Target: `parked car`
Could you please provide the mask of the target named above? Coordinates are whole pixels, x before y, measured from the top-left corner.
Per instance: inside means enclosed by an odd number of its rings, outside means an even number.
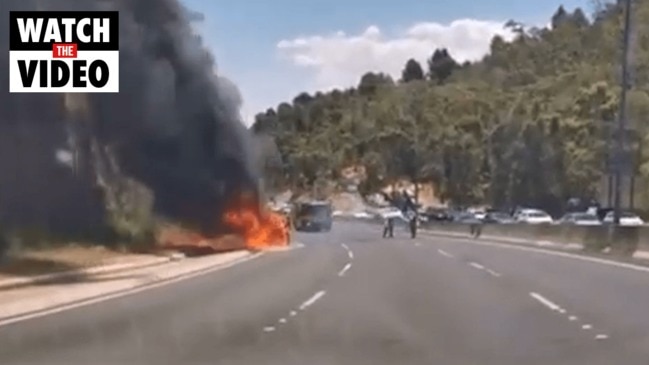
[[[630,212],[622,212],[620,216],[620,226],[640,226],[644,225],[644,221],[640,217],[634,213]],[[603,223],[611,224],[614,223],[614,211],[609,211],[603,219]]]
[[[523,209],[518,212],[516,217],[516,221],[520,223],[535,224],[548,224],[553,222],[552,218],[549,214],[544,211],[537,209]]]
[[[481,220],[477,218],[475,214],[468,212],[461,212],[457,214],[454,217],[453,221],[458,223],[469,224],[477,224],[482,222]]]
[[[601,225],[601,221],[598,219],[597,215],[588,213],[580,212],[569,213],[565,214],[562,218],[557,221],[558,224],[570,224],[584,226],[590,226]]]
[[[600,221],[604,221],[605,218],[609,213],[614,211],[614,209],[609,207],[601,207],[597,209],[596,214],[598,217]]]
[[[470,208],[466,211],[473,214],[476,219],[482,220],[484,219],[487,213],[487,211],[483,208]]]
[[[450,215],[449,215],[447,210],[438,208],[428,208],[425,213],[425,214],[428,218],[429,221],[449,221],[450,219]]]
[[[483,220],[483,222],[487,223],[496,224],[511,224],[516,222],[512,216],[505,212],[491,211],[486,214]]]

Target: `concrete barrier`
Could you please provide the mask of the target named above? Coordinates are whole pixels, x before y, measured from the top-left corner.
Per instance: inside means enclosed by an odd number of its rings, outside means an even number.
[[[498,237],[533,241],[539,243],[546,241],[556,245],[581,245],[585,251],[601,252],[610,250],[612,254],[627,256],[632,256],[636,250],[644,250],[649,251],[649,227],[618,227],[610,225],[592,226],[553,225],[547,224],[537,225],[515,224],[483,224],[481,236]],[[422,227],[432,231],[445,232],[470,235],[470,224],[429,222]]]
[[[642,227],[642,228],[638,230],[638,245],[637,249],[641,251],[644,251],[649,252],[649,227]]]
[[[609,252],[616,255],[631,256],[638,254],[644,258],[649,259],[649,226],[633,227],[617,227],[612,225],[588,226],[541,224],[536,225],[524,224],[483,224],[481,234],[486,238],[499,238],[509,241],[527,241],[541,245],[548,243],[559,247],[564,246],[568,249],[578,247],[590,252]],[[448,222],[433,222],[422,223],[421,228],[435,232],[435,231],[471,237],[471,224]],[[339,221],[363,221],[369,223],[378,224],[382,223],[382,219],[378,217],[363,219],[351,217],[335,217]]]

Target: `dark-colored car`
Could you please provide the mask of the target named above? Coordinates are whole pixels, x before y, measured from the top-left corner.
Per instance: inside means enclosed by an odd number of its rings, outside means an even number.
[[[608,207],[602,207],[597,209],[596,214],[599,220],[602,221],[604,220],[608,213],[614,211],[614,208]]]
[[[457,223],[468,224],[478,224],[482,223],[482,219],[481,221],[474,213],[464,211],[462,212],[456,212],[453,217],[453,222]]]
[[[448,221],[451,219],[449,215],[447,210],[443,209],[435,208],[428,208],[425,213],[425,214],[429,221]]]
[[[487,223],[496,224],[511,224],[515,223],[515,221],[513,217],[509,214],[505,212],[493,211],[489,211],[491,212],[488,212],[483,220],[483,222]]]
[[[294,223],[296,231],[313,231],[317,232],[322,231],[330,231],[333,223],[333,216],[332,207],[329,202],[315,201],[314,202],[302,203],[296,205]]]

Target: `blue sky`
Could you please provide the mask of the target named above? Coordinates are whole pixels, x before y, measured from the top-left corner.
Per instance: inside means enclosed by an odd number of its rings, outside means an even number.
[[[205,20],[197,26],[207,46],[216,55],[218,72],[234,81],[239,87],[244,99],[244,118],[250,119],[256,112],[285,100],[289,100],[299,91],[330,87],[345,86],[365,67],[383,69],[383,59],[406,57],[409,47],[418,47],[412,57],[420,56],[421,43],[415,44],[404,35],[416,24],[437,23],[445,26],[457,19],[499,22],[515,19],[528,24],[544,25],[559,5],[563,4],[568,10],[578,6],[589,10],[590,0],[451,0],[272,0],[228,0],[180,0],[189,8],[204,14]],[[474,33],[472,41],[485,43],[482,39],[474,39],[485,30],[470,31],[471,25],[454,29],[439,30],[450,34],[441,35],[434,31],[427,44],[448,46],[452,54],[455,46],[459,55],[473,45],[453,32]],[[372,43],[350,39],[362,35],[370,25],[380,29],[381,36]],[[280,41],[293,41],[299,37],[303,40],[294,43],[283,53],[277,48]],[[367,57],[381,57],[351,67],[353,63],[366,56],[362,52],[369,52]],[[336,31],[343,31],[333,43],[325,41],[327,37],[333,37]],[[394,63],[385,66],[391,73],[398,66]],[[366,50],[353,50],[355,46]]]

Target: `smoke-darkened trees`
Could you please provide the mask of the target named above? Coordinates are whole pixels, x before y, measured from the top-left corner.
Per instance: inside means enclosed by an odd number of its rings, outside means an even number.
[[[120,94],[8,94],[6,87],[0,88],[0,225],[5,233],[28,229],[67,237],[71,234],[119,238],[123,242],[131,238],[146,239],[155,215],[204,229],[218,229],[220,209],[226,200],[245,189],[255,189],[257,181],[249,149],[249,133],[240,122],[239,111],[241,97],[235,85],[222,77],[215,75],[213,59],[189,23],[202,19],[198,14],[189,12],[176,0],[144,0],[136,1],[90,0],[81,2],[69,0],[3,0],[0,8],[4,14],[8,10],[100,10],[111,9],[120,10]],[[0,60],[0,79],[7,85],[8,61],[6,54]],[[0,28],[8,30],[8,16],[0,18]],[[8,37],[1,37],[0,44],[7,50]]]

